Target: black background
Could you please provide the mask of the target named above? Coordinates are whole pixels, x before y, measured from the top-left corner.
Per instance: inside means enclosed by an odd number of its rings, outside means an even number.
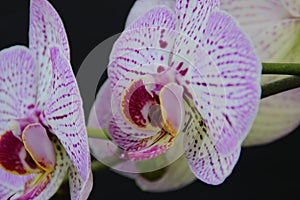
[[[109,171],[105,171],[94,175],[94,187],[89,199],[115,199],[120,196],[123,199],[180,199],[185,198],[208,199],[212,200],[219,199],[300,199],[300,166],[299,162],[300,138],[300,127],[298,129],[286,137],[278,141],[268,145],[257,147],[243,148],[240,158],[231,176],[228,177],[224,183],[218,186],[210,186],[198,181],[182,189],[173,192],[161,193],[151,193],[143,192],[135,185],[134,181]],[[70,1],[55,0],[51,1],[63,20],[68,35],[71,51],[71,61],[74,69],[74,73],[77,73],[79,67],[89,52],[101,42],[107,38],[115,34],[120,33],[123,29],[126,17],[134,1],[130,0],[86,1]],[[0,5],[0,49],[1,49],[17,44],[28,45],[29,2],[25,0],[2,1]],[[59,199],[56,195],[53,199]]]

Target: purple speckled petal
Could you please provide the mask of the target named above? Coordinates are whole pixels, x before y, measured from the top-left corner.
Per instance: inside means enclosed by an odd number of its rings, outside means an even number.
[[[250,0],[252,1],[246,0],[221,0],[221,9],[227,11],[231,15],[236,18],[244,30],[249,34],[255,36],[262,31],[266,29],[266,28],[275,24],[279,21],[286,18],[291,17],[287,10],[283,7],[281,2],[277,0]]]
[[[230,153],[238,145],[239,145],[246,136],[252,125],[257,112],[260,96],[260,88],[261,64],[254,51],[250,41],[240,29],[232,18],[225,13],[218,11],[211,12],[211,14],[207,23],[207,27],[204,31],[202,41],[202,45],[212,62],[208,62],[211,66],[208,65],[203,68],[195,67],[199,70],[197,79],[196,75],[193,80],[194,82],[192,88],[198,96],[195,101],[197,107],[210,131],[211,139],[217,143],[216,148],[224,154]],[[200,63],[203,56],[197,56],[195,63]],[[200,85],[203,87],[198,87]]]
[[[282,3],[291,14],[295,17],[300,17],[300,1],[298,0],[281,0]]]
[[[89,150],[87,142],[87,135],[82,105],[82,101],[76,80],[69,62],[61,53],[59,49],[54,47],[55,48],[51,48],[51,58],[53,65],[53,75],[51,89],[51,96],[47,102],[43,116],[44,123],[58,138],[61,142],[83,180],[86,181],[88,177],[90,168],[90,159]]]
[[[169,10],[175,11],[176,0],[136,0],[129,13],[126,20],[126,23],[125,27],[127,27],[136,20],[140,17],[141,17],[145,14],[150,10],[155,7],[160,7],[165,6],[169,8],[171,9]]]
[[[108,70],[108,75],[113,89],[118,81],[122,80],[124,86],[129,85],[133,80],[135,76],[142,75],[146,73],[156,73],[160,66],[168,66],[169,58],[169,54],[173,46],[173,40],[176,35],[174,32],[176,24],[175,19],[170,9],[158,7],[151,10],[132,24],[126,29],[115,43],[110,56],[110,63]],[[120,88],[121,92],[125,88]]]
[[[197,108],[194,104],[193,100],[188,97],[185,97],[185,102],[186,118],[190,120],[185,120],[185,129],[183,130],[186,134],[185,147],[186,152],[185,155],[189,165],[191,169],[195,176],[206,183],[214,185],[220,184],[224,181],[227,176],[229,176],[239,157],[240,151],[240,146],[236,146],[229,154],[223,154],[219,152],[215,143],[211,138],[209,131]]]
[[[69,180],[70,178],[69,184],[71,195],[71,199],[74,200],[79,200],[88,199],[89,196],[93,186],[93,178],[92,171],[90,170],[86,181],[83,181],[81,177],[77,172],[76,168],[73,165],[70,169],[69,174]]]
[[[201,37],[202,30],[206,28],[206,23],[209,17],[209,15],[213,10],[218,8],[219,6],[219,1],[217,0],[196,0],[192,1],[186,0],[178,0],[176,6],[176,14],[179,21],[179,28],[181,32],[185,35],[191,37],[189,38]]]
[[[33,175],[23,176],[16,175],[9,173],[5,171],[0,168],[0,199],[7,199],[20,191],[22,191],[24,187],[24,184],[33,177]]]
[[[8,123],[10,120],[19,118],[25,118],[32,115],[34,111],[36,98],[36,89],[37,85],[36,68],[35,62],[30,52],[26,47],[20,46],[15,46],[2,50],[0,53],[0,94],[0,116],[1,114],[0,123],[0,136],[4,130],[9,130]]]
[[[69,46],[66,33],[62,22],[58,14],[48,1],[44,0],[32,0],[30,6],[30,15],[29,38],[29,47],[36,59],[38,67],[38,79],[39,81],[38,86],[39,86],[37,95],[38,97],[37,108],[42,109],[50,93],[52,74],[52,66],[50,58],[50,52],[49,48],[52,46],[58,46],[63,51],[63,55],[68,59],[70,59],[70,53]]]

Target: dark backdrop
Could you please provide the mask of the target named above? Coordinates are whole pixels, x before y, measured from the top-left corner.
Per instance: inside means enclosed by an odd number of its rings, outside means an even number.
[[[243,148],[240,158],[232,174],[222,185],[213,187],[198,181],[184,188],[174,192],[162,193],[156,194],[143,192],[137,187],[133,181],[109,171],[102,172],[94,175],[94,187],[90,197],[91,200],[98,199],[117,199],[120,194],[122,199],[180,199],[185,198],[208,199],[212,200],[221,198],[228,199],[300,199],[300,171],[299,157],[300,143],[300,129],[298,129],[285,138],[271,144],[259,147]],[[79,67],[89,52],[101,42],[107,38],[122,31],[123,29],[126,17],[134,1],[130,0],[84,1],[71,1],[53,0],[51,2],[57,10],[62,18],[68,34],[71,51],[71,61],[76,74]],[[0,49],[17,44],[28,45],[28,27],[29,1],[23,0],[7,0],[0,3]]]

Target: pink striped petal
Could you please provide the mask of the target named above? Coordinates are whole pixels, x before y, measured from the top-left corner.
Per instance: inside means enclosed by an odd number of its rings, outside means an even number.
[[[29,47],[36,59],[38,67],[38,78],[39,82],[37,107],[42,110],[43,107],[50,93],[52,74],[52,65],[50,57],[50,46],[58,46],[62,51],[64,56],[68,59],[70,59],[70,53],[69,46],[66,33],[62,22],[58,14],[48,1],[44,0],[32,0],[30,6],[30,15],[29,38]]]
[[[298,0],[281,0],[282,3],[291,14],[295,17],[300,17],[300,1]]]
[[[185,102],[186,116],[190,119],[185,125],[186,129],[183,131],[187,134],[185,145],[186,143],[186,151],[185,155],[188,163],[192,171],[197,178],[209,184],[216,185],[220,184],[229,176],[233,169],[239,157],[240,151],[241,150],[240,146],[236,146],[229,154],[224,154],[218,151],[217,147],[214,142],[210,137],[209,129],[207,128],[205,123],[191,99],[185,97]]]
[[[20,191],[22,191],[24,187],[24,184],[33,177],[33,175],[21,176],[12,174],[5,171],[0,168],[0,199],[8,199],[13,196]]]
[[[260,86],[261,64],[257,57],[249,40],[236,24],[232,17],[222,12],[216,11],[211,14],[207,23],[207,27],[204,32],[202,43],[203,47],[213,62],[205,62],[211,64],[203,68],[198,68],[199,72],[195,75],[193,89],[198,96],[200,100],[195,100],[198,110],[201,114],[207,126],[211,133],[212,139],[217,142],[216,146],[217,150],[226,154],[230,152],[238,146],[246,136],[251,127],[257,112],[260,95]],[[195,63],[200,63],[203,58],[199,55]]]
[[[219,7],[219,1],[217,0],[198,0],[194,1],[184,0],[178,0],[176,6],[176,11],[177,17],[179,21],[179,28],[182,34],[183,32],[185,36],[187,36],[191,38],[198,37],[200,32],[201,34],[204,28],[205,30],[207,19],[208,21],[209,15],[214,9],[215,9]]]
[[[223,0],[219,3],[221,3],[221,9],[227,11],[231,15],[236,18],[244,30],[249,34],[254,36],[258,34],[262,31],[266,30],[266,26],[267,27],[274,25],[279,21],[286,18],[291,17],[287,10],[283,7],[281,2],[277,0],[250,0],[252,1],[246,0]]]
[[[59,48],[51,48],[51,58],[53,65],[53,75],[50,95],[52,96],[48,100],[42,117],[44,124],[48,126],[49,130],[56,135],[63,145],[82,179],[86,181],[88,177],[90,165],[90,159],[89,150],[87,142],[87,135],[80,94],[76,80],[69,62],[60,52]]]
[[[0,94],[0,113],[1,117],[0,122],[0,136],[4,130],[9,130],[8,123],[10,120],[31,117],[34,113],[35,104],[36,100],[36,89],[37,85],[36,68],[35,61],[30,52],[26,47],[20,46],[15,46],[2,50],[0,53]]]
[[[129,25],[152,9],[156,7],[160,7],[165,6],[169,8],[170,10],[175,11],[176,0],[136,0],[129,13],[126,20],[126,23],[125,27],[127,28]]]
[[[124,85],[128,85],[133,81],[135,76],[143,75],[147,73],[157,73],[159,66],[168,67],[169,54],[173,46],[172,42],[176,34],[174,33],[176,24],[175,19],[171,11],[166,8],[156,8],[151,10],[128,27],[116,42],[110,56],[110,63],[108,70],[108,76],[111,82],[112,88],[114,88],[118,81],[122,81]],[[124,88],[120,88],[121,92]]]

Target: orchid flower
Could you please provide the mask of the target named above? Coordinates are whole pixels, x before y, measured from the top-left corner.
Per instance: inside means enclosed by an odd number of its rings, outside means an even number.
[[[262,61],[267,62],[300,62],[298,54],[300,50],[299,47],[299,13],[299,1],[288,1],[272,0],[274,1],[260,0],[251,1],[243,0],[221,0],[221,9],[225,9],[237,19],[244,30],[250,35],[256,49]],[[258,114],[252,127],[250,132],[244,141],[243,146],[257,145],[262,144],[269,143],[287,134],[292,130],[299,125],[299,101],[298,101],[300,89],[293,89],[261,100]],[[179,160],[168,166],[160,178],[154,181],[146,178],[136,173],[121,173],[134,179],[143,190],[156,192],[172,190],[182,187],[196,180],[196,177],[192,174],[182,156]],[[165,0],[161,1],[153,0],[137,0],[133,6],[128,16],[126,23],[126,27],[133,23],[137,19],[156,6],[166,6],[172,10],[175,10],[175,0]],[[107,130],[107,125],[103,119],[108,119],[110,116],[101,112],[101,105],[106,105],[100,97],[108,96],[109,89],[105,83],[99,92],[96,100],[95,105],[91,112],[89,125],[93,127],[101,127]],[[286,77],[282,75],[278,76],[262,75],[262,82],[264,83],[281,78]],[[95,145],[91,145],[94,154],[100,158],[102,151]],[[90,139],[92,144],[104,143],[104,141],[94,139]],[[105,117],[97,119],[97,115]],[[271,36],[269,32],[274,32]]]
[[[250,41],[241,30],[233,18],[219,9],[219,1],[205,0],[192,1],[178,0],[174,11],[165,6],[158,6],[151,9],[128,26],[115,43],[110,56],[110,64],[108,68],[108,81],[101,88],[91,112],[88,126],[106,129],[112,141],[89,139],[93,155],[101,161],[115,154],[126,161],[112,168],[125,172],[141,172],[139,165],[153,159],[168,159],[173,156],[173,162],[184,153],[184,160],[195,176],[206,183],[214,185],[221,184],[232,171],[239,157],[242,143],[252,125],[257,112],[260,96],[260,84],[261,64]],[[181,187],[176,183],[173,187]]]
[[[30,7],[29,48],[22,46],[14,46],[0,51],[0,67],[1,71],[0,78],[0,89],[1,93],[0,102],[0,199],[48,199],[55,194],[67,173],[69,176],[71,199],[87,199],[92,187],[92,176],[90,168],[90,156],[80,93],[70,63],[70,52],[66,33],[61,20],[54,8],[46,0],[31,0]]]

